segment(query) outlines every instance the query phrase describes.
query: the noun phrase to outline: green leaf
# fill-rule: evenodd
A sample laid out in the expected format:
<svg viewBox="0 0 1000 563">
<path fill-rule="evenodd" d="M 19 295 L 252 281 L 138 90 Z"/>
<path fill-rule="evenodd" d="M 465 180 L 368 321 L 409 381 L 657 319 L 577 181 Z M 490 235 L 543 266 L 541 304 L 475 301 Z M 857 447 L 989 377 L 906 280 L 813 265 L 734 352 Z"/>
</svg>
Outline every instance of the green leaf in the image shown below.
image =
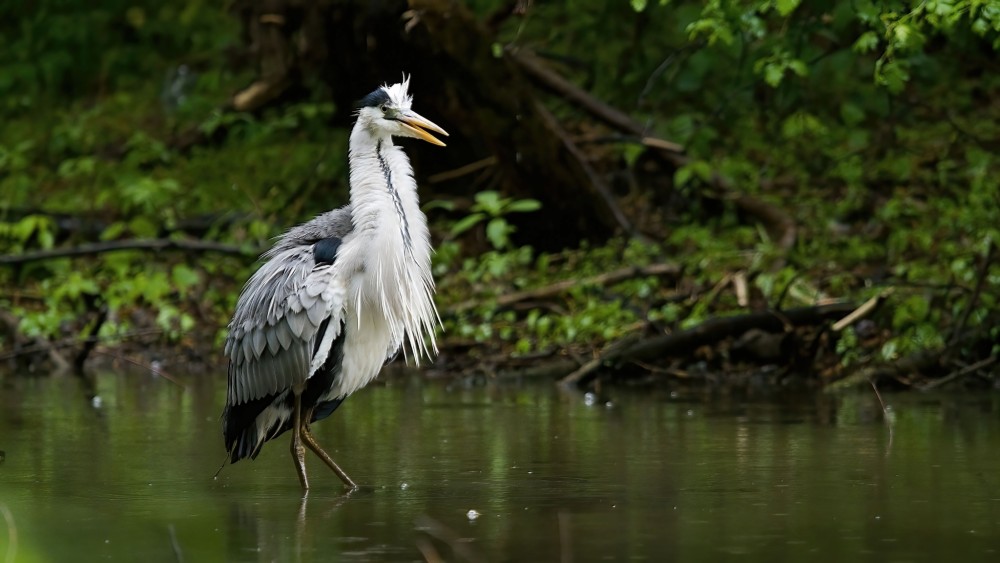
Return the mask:
<svg viewBox="0 0 1000 563">
<path fill-rule="evenodd" d="M 158 227 L 149 218 L 142 216 L 138 216 L 129 221 L 129 229 L 135 237 L 144 238 L 153 238 L 157 236 L 158 232 Z"/>
<path fill-rule="evenodd" d="M 185 264 L 177 264 L 172 269 L 171 274 L 173 283 L 179 290 L 185 290 L 200 282 L 200 276 L 198 272 Z"/>
<path fill-rule="evenodd" d="M 885 87 L 893 94 L 901 92 L 910 76 L 905 64 L 899 61 L 881 59 L 876 64 L 876 82 Z"/>
<path fill-rule="evenodd" d="M 37 233 L 37 236 L 40 247 L 44 249 L 51 249 L 54 245 L 54 236 L 52 232 L 48 229 L 40 228 Z"/>
<path fill-rule="evenodd" d="M 764 66 L 764 78 L 766 83 L 772 87 L 776 87 L 779 86 L 783 78 L 785 70 L 785 66 L 774 63 L 769 63 Z"/>
<path fill-rule="evenodd" d="M 775 5 L 778 11 L 781 16 L 787 16 L 797 8 L 800 3 L 800 0 L 776 0 Z"/>
<path fill-rule="evenodd" d="M 797 59 L 793 59 L 788 62 L 788 67 L 797 75 L 801 77 L 807 76 L 809 72 L 806 64 L 801 60 Z"/>
<path fill-rule="evenodd" d="M 502 199 L 497 191 L 490 190 L 480 192 L 475 195 L 476 204 L 473 206 L 473 210 L 486 212 L 490 216 L 495 217 L 501 215 L 503 204 Z"/>
<path fill-rule="evenodd" d="M 503 218 L 495 218 L 490 220 L 486 227 L 486 234 L 493 247 L 498 250 L 505 248 L 508 244 L 508 234 L 513 231 L 513 227 L 508 224 Z"/>
<path fill-rule="evenodd" d="M 879 36 L 873 31 L 866 31 L 856 40 L 852 47 L 853 50 L 858 53 L 867 53 L 872 51 L 879 45 Z"/>
<path fill-rule="evenodd" d="M 459 235 L 470 229 L 477 224 L 485 219 L 487 217 L 482 213 L 473 213 L 456 222 L 450 229 L 450 235 L 454 237 Z"/>
<path fill-rule="evenodd" d="M 541 208 L 541 204 L 538 200 L 532 199 L 522 199 L 511 202 L 506 209 L 507 212 L 530 212 L 539 210 Z"/>
<path fill-rule="evenodd" d="M 109 225 L 101 234 L 99 238 L 103 241 L 113 240 L 118 238 L 125 232 L 127 225 L 121 221 L 115 221 Z"/>
<path fill-rule="evenodd" d="M 682 166 L 675 171 L 674 178 L 674 185 L 677 187 L 683 187 L 689 182 L 692 177 L 692 171 L 690 167 L 686 166 Z"/>
<path fill-rule="evenodd" d="M 647 0 L 630 0 L 631 6 L 635 12 L 639 13 L 643 12 L 646 8 L 648 3 Z"/>
</svg>

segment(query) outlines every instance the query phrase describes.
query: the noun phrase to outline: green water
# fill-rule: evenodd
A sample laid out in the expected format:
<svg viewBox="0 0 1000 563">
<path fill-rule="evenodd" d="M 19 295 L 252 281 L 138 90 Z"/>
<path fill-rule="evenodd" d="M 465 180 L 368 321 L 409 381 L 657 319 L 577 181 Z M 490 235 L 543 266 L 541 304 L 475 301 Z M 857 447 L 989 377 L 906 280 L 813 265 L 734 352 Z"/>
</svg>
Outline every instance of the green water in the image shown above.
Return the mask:
<svg viewBox="0 0 1000 563">
<path fill-rule="evenodd" d="M 0 561 L 574 561 L 1000 561 L 1000 394 L 888 396 L 893 422 L 892 440 L 871 392 L 843 397 L 788 397 L 614 389 L 606 392 L 612 404 L 558 392 L 549 385 L 462 386 L 401 379 L 362 391 L 315 428 L 318 439 L 364 489 L 345 498 L 338 479 L 313 457 L 307 458 L 313 489 L 303 500 L 284 437 L 267 445 L 258 461 L 227 466 L 216 480 L 213 476 L 223 459 L 219 419 L 224 390 L 219 378 L 188 378 L 184 390 L 161 379 L 132 375 L 100 375 L 95 383 L 101 406 L 95 407 L 80 379 L 7 377 L 0 395 L 0 512 Z"/>
</svg>

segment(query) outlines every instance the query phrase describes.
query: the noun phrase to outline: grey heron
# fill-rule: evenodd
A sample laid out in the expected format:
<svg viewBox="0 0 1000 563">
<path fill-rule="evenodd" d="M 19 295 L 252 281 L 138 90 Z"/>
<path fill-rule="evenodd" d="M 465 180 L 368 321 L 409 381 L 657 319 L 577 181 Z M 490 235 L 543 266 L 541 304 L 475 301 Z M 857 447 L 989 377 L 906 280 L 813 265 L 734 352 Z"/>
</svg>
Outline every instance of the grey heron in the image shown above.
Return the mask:
<svg viewBox="0 0 1000 563">
<path fill-rule="evenodd" d="M 400 350 L 417 361 L 437 353 L 434 332 L 439 320 L 433 299 L 434 287 L 430 264 L 431 247 L 427 222 L 419 206 L 416 184 L 408 157 L 392 137 L 412 137 L 444 146 L 431 132 L 448 135 L 442 128 L 412 110 L 408 77 L 400 83 L 382 86 L 361 100 L 349 143 L 350 203 L 288 230 L 262 257 L 265 261 L 246 283 L 238 300 L 224 348 L 229 361 L 227 403 L 222 416 L 224 440 L 230 463 L 258 456 L 264 443 L 291 429 L 291 452 L 302 488 L 309 490 L 305 464 L 305 446 L 315 453 L 353 490 L 357 485 L 316 442 L 309 425 L 330 415 L 346 397 L 367 385 Z"/>
</svg>

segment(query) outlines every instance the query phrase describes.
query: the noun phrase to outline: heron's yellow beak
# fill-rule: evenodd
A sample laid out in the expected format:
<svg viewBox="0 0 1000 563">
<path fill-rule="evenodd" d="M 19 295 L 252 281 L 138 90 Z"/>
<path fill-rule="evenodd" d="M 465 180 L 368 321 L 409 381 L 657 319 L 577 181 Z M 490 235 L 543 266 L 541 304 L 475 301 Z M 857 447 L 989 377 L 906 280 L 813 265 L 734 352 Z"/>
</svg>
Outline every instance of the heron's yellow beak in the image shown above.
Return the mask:
<svg viewBox="0 0 1000 563">
<path fill-rule="evenodd" d="M 447 136 L 449 134 L 436 124 L 414 112 L 410 111 L 406 111 L 395 117 L 403 126 L 406 129 L 417 137 L 433 144 L 440 146 L 446 146 L 444 142 L 433 136 L 428 130 Z"/>
</svg>

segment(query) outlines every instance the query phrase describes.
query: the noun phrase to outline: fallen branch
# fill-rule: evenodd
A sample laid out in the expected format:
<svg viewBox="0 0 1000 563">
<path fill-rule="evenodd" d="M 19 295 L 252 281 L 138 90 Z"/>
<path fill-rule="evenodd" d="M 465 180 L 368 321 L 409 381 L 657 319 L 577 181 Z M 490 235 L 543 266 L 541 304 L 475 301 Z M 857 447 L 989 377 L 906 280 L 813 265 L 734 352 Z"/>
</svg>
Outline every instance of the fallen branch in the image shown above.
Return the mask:
<svg viewBox="0 0 1000 563">
<path fill-rule="evenodd" d="M 152 250 L 156 251 L 175 250 L 194 252 L 215 252 L 243 256 L 259 256 L 259 250 L 233 245 L 210 241 L 205 241 L 165 239 L 136 239 L 95 243 L 87 243 L 76 247 L 60 248 L 14 255 L 0 255 L 0 265 L 15 265 L 47 260 L 70 257 L 90 256 L 110 252 L 130 250 Z"/>
<path fill-rule="evenodd" d="M 844 378 L 831 382 L 824 387 L 824 393 L 834 393 L 856 387 L 883 377 L 900 377 L 920 372 L 924 372 L 940 367 L 941 350 L 923 350 L 903 357 L 893 363 L 882 363 L 864 366 Z"/>
<path fill-rule="evenodd" d="M 561 141 L 564 147 L 578 164 L 580 168 L 588 178 L 591 189 L 597 200 L 603 204 L 602 212 L 611 216 L 616 224 L 626 233 L 630 235 L 635 235 L 636 231 L 617 203 L 611 190 L 590 164 L 587 158 L 555 118 L 541 102 L 536 101 L 536 110 L 546 128 Z"/>
<path fill-rule="evenodd" d="M 632 334 L 610 344 L 593 359 L 587 362 L 571 373 L 558 381 L 559 385 L 565 386 L 580 385 L 584 385 L 596 376 L 595 373 L 608 359 L 614 357 L 624 350 L 636 343 L 641 338 L 636 334 Z"/>
<path fill-rule="evenodd" d="M 651 276 L 675 276 L 680 274 L 681 270 L 679 265 L 667 263 L 658 263 L 647 266 L 622 268 L 587 278 L 565 280 L 535 289 L 506 294 L 496 297 L 495 304 L 497 308 L 508 307 L 518 302 L 550 298 L 576 287 L 597 285 L 601 286 L 610 285 L 638 277 Z M 462 312 L 473 308 L 488 300 L 482 298 L 460 302 L 448 308 L 447 312 L 452 314 Z"/>
<path fill-rule="evenodd" d="M 639 138 L 641 143 L 649 147 L 666 151 L 680 156 L 684 149 L 680 144 L 649 136 L 647 129 L 623 112 L 605 103 L 546 67 L 538 57 L 529 52 L 522 50 L 514 51 L 509 51 L 512 59 L 530 76 L 543 86 L 567 99 L 602 121 L 616 129 L 627 132 Z"/>
<path fill-rule="evenodd" d="M 607 346 L 594 360 L 582 363 L 561 357 L 543 364 L 537 364 L 521 370 L 510 370 L 497 374 L 504 377 L 560 378 L 560 383 L 582 385 L 593 379 L 601 368 L 630 363 L 641 365 L 670 356 L 687 355 L 700 346 L 711 345 L 727 338 L 737 337 L 752 329 L 778 333 L 790 327 L 814 325 L 842 317 L 856 309 L 855 305 L 850 303 L 837 303 L 779 311 L 757 312 L 730 317 L 714 318 L 688 330 L 672 334 L 641 338 L 631 334 Z"/>
<path fill-rule="evenodd" d="M 816 325 L 832 319 L 841 317 L 855 309 L 855 305 L 848 303 L 835 303 L 817 306 L 803 307 L 781 311 L 769 311 L 750 313 L 729 317 L 713 318 L 693 328 L 673 334 L 658 336 L 643 340 L 625 349 L 616 357 L 607 359 L 607 363 L 611 361 L 625 362 L 646 361 L 692 351 L 698 347 L 714 343 L 727 338 L 739 336 L 752 328 L 770 332 L 777 332 L 785 330 L 787 325 L 796 326 Z"/>
<path fill-rule="evenodd" d="M 986 367 L 993 365 L 998 360 L 997 356 L 993 355 L 953 372 L 942 378 L 930 381 L 918 387 L 922 391 L 928 391 L 949 383 L 955 380 L 975 372 Z"/>
<path fill-rule="evenodd" d="M 892 293 L 892 288 L 889 288 L 870 299 L 853 311 L 832 325 L 831 330 L 835 332 L 839 332 L 861 319 L 876 309 L 878 305 Z"/>
</svg>

